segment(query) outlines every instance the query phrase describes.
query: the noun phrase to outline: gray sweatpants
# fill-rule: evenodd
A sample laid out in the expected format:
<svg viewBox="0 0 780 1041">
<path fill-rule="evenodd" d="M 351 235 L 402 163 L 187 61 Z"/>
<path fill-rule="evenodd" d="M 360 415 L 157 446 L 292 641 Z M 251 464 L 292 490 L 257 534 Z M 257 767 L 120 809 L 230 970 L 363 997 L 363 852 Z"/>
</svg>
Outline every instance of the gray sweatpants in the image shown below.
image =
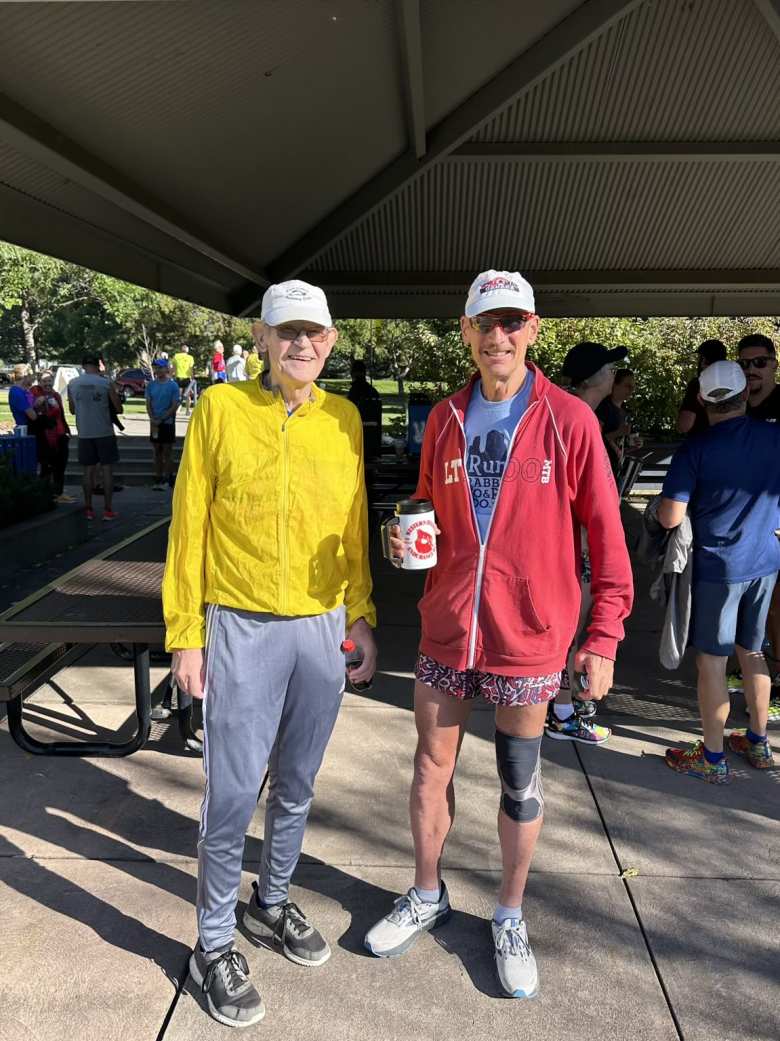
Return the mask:
<svg viewBox="0 0 780 1041">
<path fill-rule="evenodd" d="M 267 906 L 286 901 L 290 880 L 299 858 L 315 780 L 341 704 L 346 668 L 340 644 L 344 637 L 344 607 L 319 616 L 288 618 L 208 605 L 205 660 L 204 741 L 205 791 L 200 821 L 197 917 L 200 942 L 206 951 L 232 944 L 246 831 L 256 808 L 258 791 L 267 764 L 270 772 L 258 896 Z"/>
</svg>

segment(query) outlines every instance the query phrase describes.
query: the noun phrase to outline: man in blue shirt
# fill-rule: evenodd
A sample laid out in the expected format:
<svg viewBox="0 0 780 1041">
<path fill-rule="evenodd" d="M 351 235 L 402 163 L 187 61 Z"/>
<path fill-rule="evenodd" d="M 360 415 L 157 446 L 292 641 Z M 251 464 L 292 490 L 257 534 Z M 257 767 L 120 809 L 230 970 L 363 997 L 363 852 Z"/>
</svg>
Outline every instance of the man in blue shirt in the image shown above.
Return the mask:
<svg viewBox="0 0 780 1041">
<path fill-rule="evenodd" d="M 16 426 L 31 426 L 37 420 L 37 414 L 34 407 L 34 398 L 30 390 L 34 379 L 28 365 L 16 365 L 14 369 L 14 383 L 9 390 L 8 403 Z M 33 429 L 28 429 L 28 433 L 33 433 Z"/>
<path fill-rule="evenodd" d="M 172 447 L 175 441 L 175 415 L 180 403 L 180 389 L 177 383 L 171 378 L 168 360 L 161 358 L 153 362 L 154 380 L 147 385 L 145 392 L 147 410 L 150 421 L 150 439 L 154 448 L 155 477 L 154 490 L 163 490 L 168 485 L 173 488 L 172 461 Z"/>
<path fill-rule="evenodd" d="M 724 729 L 729 715 L 729 698 L 726 685 L 726 661 L 735 649 L 742 669 L 745 696 L 750 712 L 751 727 L 729 735 L 729 749 L 747 760 L 750 765 L 764 770 L 775 765 L 766 732 L 771 680 L 762 649 L 767 616 L 780 562 L 780 545 L 774 531 L 780 526 L 780 427 L 746 417 L 747 389 L 745 375 L 736 362 L 718 361 L 701 372 L 699 394 L 708 414 L 710 429 L 689 439 L 675 454 L 666 479 L 658 517 L 664 527 L 675 528 L 689 511 L 693 529 L 693 582 L 690 644 L 697 650 L 698 694 L 704 738 L 686 749 L 666 749 L 666 762 L 673 770 L 721 785 L 731 780 L 723 748 Z"/>
</svg>

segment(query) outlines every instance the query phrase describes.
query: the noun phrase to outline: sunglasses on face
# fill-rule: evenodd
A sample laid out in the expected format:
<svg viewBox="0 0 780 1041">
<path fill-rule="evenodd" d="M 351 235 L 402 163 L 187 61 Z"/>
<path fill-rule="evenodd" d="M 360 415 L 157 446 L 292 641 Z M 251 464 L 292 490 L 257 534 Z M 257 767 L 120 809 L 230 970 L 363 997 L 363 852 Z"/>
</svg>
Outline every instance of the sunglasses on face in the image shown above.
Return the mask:
<svg viewBox="0 0 780 1041">
<path fill-rule="evenodd" d="M 757 369 L 764 369 L 772 362 L 776 362 L 776 359 L 766 355 L 749 358 L 742 358 L 738 359 L 738 364 L 744 371 L 748 371 L 752 365 Z"/>
<path fill-rule="evenodd" d="M 493 316 L 479 316 L 470 318 L 470 322 L 471 328 L 485 335 L 493 331 L 496 327 L 500 327 L 506 335 L 521 331 L 532 315 L 525 315 L 523 316 L 495 317 Z"/>
<path fill-rule="evenodd" d="M 293 342 L 305 336 L 313 343 L 323 343 L 327 339 L 330 330 L 326 329 L 318 331 L 316 330 L 298 329 L 288 326 L 282 326 L 274 328 L 280 340 Z"/>
</svg>

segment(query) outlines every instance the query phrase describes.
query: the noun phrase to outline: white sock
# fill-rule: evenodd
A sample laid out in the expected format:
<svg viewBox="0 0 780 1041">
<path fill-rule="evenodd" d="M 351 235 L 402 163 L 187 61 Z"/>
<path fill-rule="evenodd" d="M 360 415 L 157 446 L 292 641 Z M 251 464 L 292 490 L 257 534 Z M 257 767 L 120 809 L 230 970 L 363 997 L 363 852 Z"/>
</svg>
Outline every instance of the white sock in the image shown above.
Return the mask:
<svg viewBox="0 0 780 1041">
<path fill-rule="evenodd" d="M 509 919 L 522 920 L 522 906 L 510 907 L 504 905 L 498 904 L 494 913 L 493 919 L 498 925 Z"/>
<path fill-rule="evenodd" d="M 559 705 L 558 703 L 554 703 L 554 712 L 556 719 L 563 722 L 570 718 L 574 713 L 574 708 L 571 703 Z"/>
<path fill-rule="evenodd" d="M 440 898 L 440 888 L 436 890 L 425 890 L 415 886 L 415 891 L 420 900 L 425 903 L 438 903 Z"/>
</svg>

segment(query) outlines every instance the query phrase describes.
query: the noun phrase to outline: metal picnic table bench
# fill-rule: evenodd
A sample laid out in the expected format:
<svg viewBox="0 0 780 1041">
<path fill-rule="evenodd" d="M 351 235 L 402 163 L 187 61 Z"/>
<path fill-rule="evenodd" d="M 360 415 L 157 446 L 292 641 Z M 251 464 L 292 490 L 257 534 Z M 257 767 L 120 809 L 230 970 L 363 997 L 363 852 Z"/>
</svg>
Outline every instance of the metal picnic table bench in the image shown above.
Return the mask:
<svg viewBox="0 0 780 1041">
<path fill-rule="evenodd" d="M 128 756 L 142 747 L 149 736 L 151 721 L 150 646 L 164 645 L 165 633 L 160 591 L 167 541 L 169 517 L 155 523 L 72 570 L 0 615 L 0 701 L 6 701 L 10 734 L 19 746 L 31 754 L 63 756 Z M 136 734 L 126 743 L 90 741 L 64 741 L 42 742 L 26 733 L 23 720 L 23 699 L 59 671 L 97 644 L 131 645 L 135 687 Z M 181 736 L 190 736 L 191 700 L 179 694 Z"/>
</svg>

